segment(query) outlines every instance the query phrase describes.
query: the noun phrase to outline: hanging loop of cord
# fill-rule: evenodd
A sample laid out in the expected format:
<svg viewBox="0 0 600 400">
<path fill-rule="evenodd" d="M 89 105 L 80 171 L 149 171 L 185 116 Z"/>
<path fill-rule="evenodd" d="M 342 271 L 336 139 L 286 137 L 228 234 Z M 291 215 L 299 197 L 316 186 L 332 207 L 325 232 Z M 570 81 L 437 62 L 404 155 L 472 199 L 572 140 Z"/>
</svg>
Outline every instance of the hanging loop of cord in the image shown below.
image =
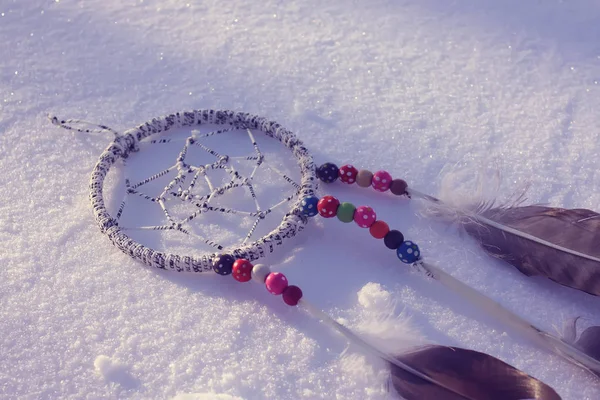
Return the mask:
<svg viewBox="0 0 600 400">
<path fill-rule="evenodd" d="M 65 129 L 70 130 L 76 131 L 82 133 L 98 133 L 111 132 L 115 137 L 119 137 L 120 133 L 107 126 L 99 124 L 92 123 L 84 120 L 76 119 L 71 119 L 61 120 L 56 116 L 48 113 L 48 118 L 53 124 L 61 127 Z M 77 125 L 83 126 L 78 128 Z"/>
</svg>

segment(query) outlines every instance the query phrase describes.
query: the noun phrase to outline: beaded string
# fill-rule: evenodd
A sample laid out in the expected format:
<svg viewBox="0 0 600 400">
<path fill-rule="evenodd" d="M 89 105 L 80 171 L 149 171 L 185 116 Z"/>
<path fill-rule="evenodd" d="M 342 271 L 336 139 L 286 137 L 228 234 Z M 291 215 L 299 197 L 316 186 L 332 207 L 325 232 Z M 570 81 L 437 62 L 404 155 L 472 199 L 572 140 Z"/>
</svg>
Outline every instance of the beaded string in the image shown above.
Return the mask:
<svg viewBox="0 0 600 400">
<path fill-rule="evenodd" d="M 403 263 L 416 265 L 421 258 L 421 253 L 418 245 L 411 241 L 404 239 L 404 235 L 398 230 L 391 229 L 385 221 L 377 219 L 375 211 L 369 206 L 356 207 L 350 202 L 341 202 L 335 197 L 328 195 L 321 198 L 311 195 L 303 198 L 301 202 L 301 213 L 307 217 L 314 217 L 318 215 L 324 218 L 335 218 L 344 223 L 355 222 L 360 228 L 368 228 L 372 236 L 377 239 L 383 239 L 384 245 L 388 248 L 395 251 L 398 257 Z M 265 284 L 267 291 L 275 295 L 282 295 L 283 301 L 290 306 L 296 306 L 299 302 L 303 295 L 302 290 L 297 286 L 289 284 L 285 275 L 279 272 L 271 272 L 268 266 L 261 264 L 253 265 L 246 259 L 236 259 L 227 253 L 217 257 L 213 265 L 214 271 L 222 276 L 232 274 L 235 279 L 240 282 L 247 282 L 252 279 L 258 283 Z"/>
<path fill-rule="evenodd" d="M 370 206 L 363 206 L 355 207 L 352 203 L 346 202 L 341 203 L 337 198 L 328 195 L 320 199 L 315 196 L 307 196 L 301 202 L 303 214 L 309 217 L 313 217 L 318 214 L 324 218 L 331 218 L 335 217 L 343 223 L 349 223 L 353 221 L 361 228 L 369 229 L 370 235 L 377 239 L 383 239 L 384 245 L 391 250 L 395 250 L 398 257 L 403 263 L 411 264 L 417 261 L 421 258 L 421 253 L 418 246 L 413 242 L 405 239 L 403 234 L 399 230 L 391 229 L 385 221 L 377 219 L 375 211 Z"/>
<path fill-rule="evenodd" d="M 316 169 L 316 175 L 323 183 L 332 183 L 339 179 L 343 183 L 351 185 L 355 183 L 359 186 L 365 188 L 371 187 L 378 192 L 384 192 L 389 191 L 395 195 L 400 196 L 405 195 L 410 197 L 408 190 L 408 183 L 402 179 L 393 179 L 389 172 L 381 170 L 374 173 L 365 169 L 357 170 L 353 165 L 347 164 L 339 168 L 335 164 L 328 162 L 323 164 Z"/>
<path fill-rule="evenodd" d="M 213 270 L 220 275 L 232 275 L 235 280 L 239 282 L 247 282 L 251 280 L 266 286 L 267 291 L 274 295 L 282 295 L 283 301 L 290 306 L 296 306 L 303 295 L 302 291 L 298 286 L 290 285 L 285 275 L 279 272 L 271 272 L 270 268 L 263 264 L 259 264 L 253 265 L 249 260 L 241 258 L 235 259 L 232 255 L 226 254 L 221 254 L 214 259 Z"/>
</svg>

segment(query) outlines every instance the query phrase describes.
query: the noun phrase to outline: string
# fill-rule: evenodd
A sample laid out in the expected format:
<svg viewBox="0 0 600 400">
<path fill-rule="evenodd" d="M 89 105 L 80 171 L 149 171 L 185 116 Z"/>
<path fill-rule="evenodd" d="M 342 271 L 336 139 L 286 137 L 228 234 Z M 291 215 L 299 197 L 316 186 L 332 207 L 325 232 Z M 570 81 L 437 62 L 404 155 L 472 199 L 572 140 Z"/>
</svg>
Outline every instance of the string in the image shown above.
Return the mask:
<svg viewBox="0 0 600 400">
<path fill-rule="evenodd" d="M 238 128 L 226 128 L 202 134 L 195 130 L 185 139 L 166 138 L 140 142 L 140 144 L 159 145 L 184 141 L 183 147 L 177 157 L 175 164 L 138 182 L 131 184 L 129 179 L 125 178 L 126 194 L 121 202 L 115 218 L 119 222 L 130 196 L 136 196 L 156 204 L 160 207 L 168 223 L 164 225 L 157 225 L 121 227 L 122 230 L 178 231 L 197 238 L 206 244 L 221 250 L 224 246 L 183 228 L 199 216 L 208 212 L 237 215 L 255 218 L 249 231 L 245 236 L 241 244 L 247 243 L 252 237 L 260 223 L 273 211 L 291 201 L 298 196 L 300 185 L 287 175 L 269 164 L 265 164 L 265 157 L 250 129 L 245 129 L 255 154 L 241 157 L 231 157 L 219 153 L 199 141 L 200 139 L 234 131 Z M 267 208 L 262 208 L 254 187 L 255 176 L 260 166 L 265 166 L 293 187 L 295 193 Z M 244 211 L 211 204 L 217 198 L 239 187 L 246 188 L 254 203 L 255 211 Z M 216 159 L 213 163 L 202 165 L 188 164 L 187 157 L 189 146 L 197 147 Z M 175 177 L 170 180 L 158 196 L 152 196 L 139 189 L 146 185 L 176 171 Z M 177 199 L 195 205 L 195 210 L 183 218 L 176 219 L 171 211 L 170 203 Z M 230 180 L 222 186 L 215 185 L 211 179 L 210 171 L 223 170 L 229 174 Z M 245 176 L 234 168 L 231 161 L 248 161 L 254 164 L 250 176 Z M 205 179 L 208 189 L 207 193 L 193 193 L 199 179 Z M 189 183 L 184 186 L 190 175 Z"/>
<path fill-rule="evenodd" d="M 53 124 L 61 127 L 68 130 L 73 130 L 82 133 L 100 133 L 109 132 L 113 133 L 115 137 L 119 136 L 119 133 L 107 126 L 93 123 L 84 120 L 78 119 L 72 119 L 60 120 L 58 117 L 48 113 L 47 117 Z M 80 125 L 89 126 L 87 128 L 78 128 L 73 125 Z M 95 127 L 93 128 L 88 128 L 90 127 Z"/>
</svg>

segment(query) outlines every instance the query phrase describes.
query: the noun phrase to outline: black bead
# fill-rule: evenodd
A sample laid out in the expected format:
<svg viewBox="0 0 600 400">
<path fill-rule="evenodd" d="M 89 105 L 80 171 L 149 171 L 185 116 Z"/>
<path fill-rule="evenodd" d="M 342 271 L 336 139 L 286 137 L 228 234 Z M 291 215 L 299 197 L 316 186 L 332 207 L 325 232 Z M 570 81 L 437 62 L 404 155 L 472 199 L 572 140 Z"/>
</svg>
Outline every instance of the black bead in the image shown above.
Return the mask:
<svg viewBox="0 0 600 400">
<path fill-rule="evenodd" d="M 316 168 L 316 174 L 318 178 L 322 181 L 326 183 L 332 183 L 338 179 L 339 169 L 335 164 L 331 163 L 326 163 Z"/>
<path fill-rule="evenodd" d="M 400 231 L 396 230 L 390 230 L 386 235 L 384 238 L 384 243 L 386 247 L 390 249 L 395 250 L 404 242 L 404 237 L 402 233 Z"/>
<path fill-rule="evenodd" d="M 236 259 L 230 255 L 226 254 L 218 257 L 215 261 L 213 265 L 213 269 L 217 274 L 224 275 L 228 275 L 232 273 L 233 265 Z"/>
</svg>

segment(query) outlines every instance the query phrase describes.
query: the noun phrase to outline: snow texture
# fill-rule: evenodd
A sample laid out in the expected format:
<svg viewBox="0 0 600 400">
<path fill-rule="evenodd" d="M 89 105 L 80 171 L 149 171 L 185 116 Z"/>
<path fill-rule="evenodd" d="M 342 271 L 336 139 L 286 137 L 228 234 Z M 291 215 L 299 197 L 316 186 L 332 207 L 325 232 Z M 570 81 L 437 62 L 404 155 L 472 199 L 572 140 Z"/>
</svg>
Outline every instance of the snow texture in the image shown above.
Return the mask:
<svg viewBox="0 0 600 400">
<path fill-rule="evenodd" d="M 385 169 L 424 193 L 436 194 L 444 168 L 460 166 L 476 171 L 493 159 L 501 164 L 505 194 L 530 183 L 529 201 L 600 210 L 600 4 L 594 0 L 550 1 L 484 0 L 224 1 L 126 0 L 0 0 L 0 241 L 0 397 L 8 399 L 263 399 L 385 399 L 386 374 L 381 364 L 347 345 L 341 338 L 257 285 L 244 286 L 215 274 L 196 275 L 159 272 L 145 267 L 115 249 L 94 223 L 88 199 L 89 174 L 111 135 L 74 133 L 48 124 L 47 113 L 101 123 L 121 131 L 157 116 L 186 109 L 208 108 L 244 111 L 274 119 L 300 137 L 318 162 L 350 163 L 373 170 Z M 302 288 L 307 299 L 364 334 L 406 333 L 407 342 L 417 343 L 413 328 L 430 341 L 487 352 L 552 385 L 565 400 L 600 399 L 600 386 L 594 377 L 520 339 L 443 288 L 406 269 L 391 252 L 358 227 L 323 219 L 313 221 L 287 250 L 264 261 Z M 434 263 L 545 329 L 554 330 L 570 317 L 580 316 L 590 323 L 600 323 L 598 299 L 540 279 L 526 278 L 511 267 L 490 259 L 452 227 L 417 216 L 417 203 L 338 184 L 320 188 L 346 201 L 373 206 L 379 217 L 403 231 Z M 472 180 L 466 175 L 456 186 L 468 187 Z"/>
</svg>

